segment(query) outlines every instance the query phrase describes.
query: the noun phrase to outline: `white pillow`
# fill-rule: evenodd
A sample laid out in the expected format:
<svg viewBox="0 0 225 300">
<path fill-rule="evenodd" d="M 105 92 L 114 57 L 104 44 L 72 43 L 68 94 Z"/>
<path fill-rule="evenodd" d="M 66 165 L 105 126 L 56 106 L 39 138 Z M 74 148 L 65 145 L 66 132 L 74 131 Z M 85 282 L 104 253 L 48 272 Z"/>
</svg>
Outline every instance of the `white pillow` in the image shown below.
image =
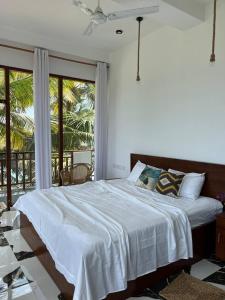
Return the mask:
<svg viewBox="0 0 225 300">
<path fill-rule="evenodd" d="M 185 175 L 181 184 L 180 187 L 178 195 L 181 197 L 189 198 L 190 199 L 195 200 L 199 198 L 205 179 L 205 173 L 201 174 L 197 173 L 186 173 L 178 171 L 171 169 L 167 170 L 172 173 L 174 173 L 178 175 L 185 174 Z"/>
<path fill-rule="evenodd" d="M 136 182 L 144 169 L 145 169 L 146 165 L 139 161 L 135 164 L 135 165 L 130 174 L 128 178 L 127 178 L 129 181 Z"/>
</svg>

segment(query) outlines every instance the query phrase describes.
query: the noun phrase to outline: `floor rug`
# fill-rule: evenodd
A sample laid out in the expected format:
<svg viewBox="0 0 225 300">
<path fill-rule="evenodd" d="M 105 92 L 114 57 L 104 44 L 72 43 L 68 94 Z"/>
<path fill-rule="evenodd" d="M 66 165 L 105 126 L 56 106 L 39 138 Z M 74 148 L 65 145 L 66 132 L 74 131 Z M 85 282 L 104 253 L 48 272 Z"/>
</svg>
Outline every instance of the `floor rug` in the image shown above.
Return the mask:
<svg viewBox="0 0 225 300">
<path fill-rule="evenodd" d="M 167 300 L 221 300 L 225 300 L 225 291 L 222 290 L 214 286 L 200 280 L 185 273 L 180 274 L 175 280 L 164 289 L 159 294 Z"/>
</svg>

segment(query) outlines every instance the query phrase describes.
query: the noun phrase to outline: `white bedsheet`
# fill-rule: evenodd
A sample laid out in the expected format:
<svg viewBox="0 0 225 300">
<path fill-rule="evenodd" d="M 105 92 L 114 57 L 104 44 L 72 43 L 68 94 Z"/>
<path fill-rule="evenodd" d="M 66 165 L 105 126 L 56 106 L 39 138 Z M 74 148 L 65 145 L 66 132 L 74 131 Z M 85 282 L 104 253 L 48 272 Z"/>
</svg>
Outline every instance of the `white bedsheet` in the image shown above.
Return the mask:
<svg viewBox="0 0 225 300">
<path fill-rule="evenodd" d="M 180 259 L 186 259 L 192 256 L 192 247 L 191 226 L 184 209 L 176 207 L 175 203 L 165 196 L 144 190 L 133 185 L 126 180 L 116 180 L 108 182 L 102 181 L 94 183 L 90 182 L 79 186 L 62 187 L 28 193 L 20 197 L 14 207 L 25 213 L 46 245 L 56 264 L 56 268 L 62 273 L 68 281 L 76 286 L 73 300 L 102 300 L 110 293 L 126 289 L 128 281 L 153 271 L 160 267 Z"/>
<path fill-rule="evenodd" d="M 188 217 L 191 224 L 192 229 L 197 227 L 201 225 L 209 223 L 215 220 L 215 216 L 223 211 L 223 207 L 221 203 L 218 200 L 211 198 L 201 196 L 201 197 L 196 200 L 190 201 L 190 199 L 184 199 L 186 198 L 179 199 L 175 199 L 176 205 L 178 207 L 184 210 L 186 213 Z"/>
</svg>

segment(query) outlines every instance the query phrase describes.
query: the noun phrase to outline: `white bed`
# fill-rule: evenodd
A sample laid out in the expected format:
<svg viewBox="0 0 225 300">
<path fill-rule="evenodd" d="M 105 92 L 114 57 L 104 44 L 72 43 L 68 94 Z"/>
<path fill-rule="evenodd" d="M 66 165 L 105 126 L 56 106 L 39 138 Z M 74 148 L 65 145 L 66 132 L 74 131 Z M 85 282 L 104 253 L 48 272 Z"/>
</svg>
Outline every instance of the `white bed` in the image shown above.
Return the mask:
<svg viewBox="0 0 225 300">
<path fill-rule="evenodd" d="M 30 192 L 19 198 L 14 207 L 26 214 L 47 247 L 56 264 L 56 268 L 62 273 L 68 281 L 76 286 L 74 300 L 100 300 L 110 293 L 126 289 L 128 281 L 153 271 L 160 267 L 183 258 L 186 259 L 192 256 L 192 246 L 191 227 L 195 227 L 213 220 L 216 214 L 222 212 L 222 206 L 218 201 L 208 198 L 201 198 L 195 201 L 184 199 L 176 199 L 139 188 L 126 179 L 122 180 L 92 182 L 77 186 L 63 187 L 46 190 Z"/>
</svg>

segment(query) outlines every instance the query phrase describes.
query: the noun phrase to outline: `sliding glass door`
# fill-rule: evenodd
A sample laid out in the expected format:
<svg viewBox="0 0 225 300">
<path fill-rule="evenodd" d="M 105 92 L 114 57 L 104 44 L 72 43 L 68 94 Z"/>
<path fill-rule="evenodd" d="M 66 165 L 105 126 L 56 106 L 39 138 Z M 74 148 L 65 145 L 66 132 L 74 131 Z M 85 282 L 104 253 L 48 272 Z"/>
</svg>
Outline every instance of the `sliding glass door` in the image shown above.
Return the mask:
<svg viewBox="0 0 225 300">
<path fill-rule="evenodd" d="M 0 69 L 0 202 L 5 202 L 9 209 L 20 195 L 29 189 L 33 189 L 35 184 L 34 163 L 34 127 L 33 104 L 33 83 L 32 72 L 13 69 L 6 67 Z"/>
<path fill-rule="evenodd" d="M 34 129 L 33 75 L 31 71 L 6 67 L 0 67 L 0 202 L 4 202 L 10 208 L 18 198 L 21 195 L 27 191 L 35 188 L 35 152 Z M 84 81 L 66 77 L 51 75 L 49 80 L 50 100 L 51 133 L 52 141 L 52 169 L 53 185 L 61 185 L 60 172 L 62 169 L 67 168 L 76 163 L 89 163 L 93 165 L 94 161 L 94 121 L 95 113 L 94 109 L 95 97 L 95 86 L 94 82 Z"/>
<path fill-rule="evenodd" d="M 76 79 L 60 76 L 50 76 L 50 92 L 51 114 L 51 121 L 52 147 L 53 183 L 55 185 L 61 185 L 61 179 L 59 175 L 61 170 L 67 168 L 76 163 L 90 163 L 93 167 L 94 161 L 94 124 L 95 112 L 94 108 L 95 98 L 95 86 L 94 82 L 78 80 Z"/>
<path fill-rule="evenodd" d="M 10 155 L 11 161 L 11 180 L 12 202 L 14 203 L 20 195 L 26 192 L 26 191 L 34 189 L 35 183 L 35 165 L 34 158 L 35 160 L 34 149 L 34 119 L 33 96 L 33 77 L 32 73 L 23 71 L 11 70 L 9 72 L 10 110 L 10 131 L 11 151 Z"/>
</svg>

